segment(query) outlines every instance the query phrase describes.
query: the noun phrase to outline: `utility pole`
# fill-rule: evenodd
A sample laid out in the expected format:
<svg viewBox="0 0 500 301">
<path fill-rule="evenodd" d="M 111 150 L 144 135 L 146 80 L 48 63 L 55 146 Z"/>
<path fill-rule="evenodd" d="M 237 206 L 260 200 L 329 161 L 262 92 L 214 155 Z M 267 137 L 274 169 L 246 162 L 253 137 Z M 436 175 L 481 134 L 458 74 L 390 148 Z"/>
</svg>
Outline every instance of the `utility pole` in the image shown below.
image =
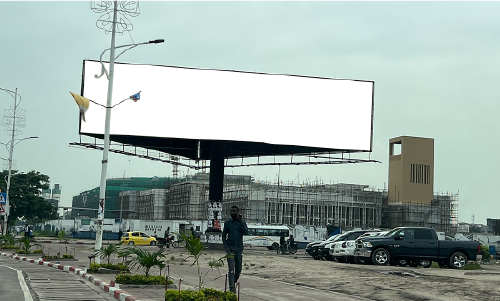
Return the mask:
<svg viewBox="0 0 500 301">
<path fill-rule="evenodd" d="M 14 148 L 14 144 L 15 136 L 22 133 L 19 128 L 25 126 L 25 110 L 17 110 L 20 103 L 20 94 L 18 103 L 18 97 L 17 88 L 13 91 L 8 90 L 0 88 L 11 95 L 14 99 L 14 106 L 9 109 L 5 109 L 5 114 L 2 120 L 2 125 L 8 127 L 8 129 L 6 129 L 6 133 L 9 133 L 11 138 L 10 142 L 5 145 L 9 151 L 8 166 L 8 171 L 6 193 L 6 199 L 4 221 L 2 232 L 7 234 L 8 222 L 8 218 L 10 214 L 10 187 L 12 172 L 12 160 Z"/>
</svg>

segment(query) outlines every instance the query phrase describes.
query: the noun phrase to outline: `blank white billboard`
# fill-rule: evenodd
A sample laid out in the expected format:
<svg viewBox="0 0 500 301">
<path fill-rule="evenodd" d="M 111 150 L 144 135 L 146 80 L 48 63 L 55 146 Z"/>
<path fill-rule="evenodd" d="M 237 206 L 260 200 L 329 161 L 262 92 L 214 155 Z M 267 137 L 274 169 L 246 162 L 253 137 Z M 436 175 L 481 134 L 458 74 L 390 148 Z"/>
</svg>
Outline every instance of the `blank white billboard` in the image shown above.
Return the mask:
<svg viewBox="0 0 500 301">
<path fill-rule="evenodd" d="M 115 63 L 113 106 L 141 90 L 141 98 L 136 102 L 128 100 L 112 109 L 110 135 L 123 135 L 174 138 L 242 141 L 348 150 L 371 151 L 374 81 L 347 80 L 286 75 L 199 69 L 177 67 Z M 98 79 L 93 76 L 101 73 L 100 63 L 95 61 L 84 61 L 84 75 L 83 96 L 102 105 L 106 104 L 108 82 L 105 76 Z M 80 134 L 104 134 L 105 108 L 92 103 L 85 115 L 86 122 L 81 121 Z"/>
</svg>

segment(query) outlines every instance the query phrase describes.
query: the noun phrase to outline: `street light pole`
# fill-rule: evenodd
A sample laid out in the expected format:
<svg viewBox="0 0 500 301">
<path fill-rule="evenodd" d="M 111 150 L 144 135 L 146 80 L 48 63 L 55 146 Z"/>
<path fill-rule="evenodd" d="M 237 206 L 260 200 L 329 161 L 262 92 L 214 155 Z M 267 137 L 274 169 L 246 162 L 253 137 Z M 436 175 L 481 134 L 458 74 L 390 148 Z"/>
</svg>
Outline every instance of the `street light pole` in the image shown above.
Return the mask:
<svg viewBox="0 0 500 301">
<path fill-rule="evenodd" d="M 16 116 L 17 100 L 17 88 L 15 89 L 14 104 L 14 108 L 13 112 L 14 116 L 12 128 L 12 133 L 11 137 L 9 153 L 8 166 L 8 175 L 6 193 L 5 217 L 5 233 L 7 233 L 8 222 L 8 218 L 10 214 L 10 187 L 12 168 L 12 161 L 14 145 L 15 129 L 16 122 L 15 120 Z"/>
<path fill-rule="evenodd" d="M 114 1 L 112 31 L 110 55 L 107 98 L 106 113 L 105 126 L 104 143 L 102 164 L 100 186 L 98 218 L 96 228 L 96 236 L 95 249 L 96 251 L 100 250 L 102 246 L 103 230 L 104 209 L 105 203 L 106 178 L 107 174 L 108 159 L 110 138 L 110 125 L 111 111 L 113 87 L 114 71 L 115 49 L 115 36 L 116 30 L 117 8 L 117 1 Z M 95 262 L 100 265 L 100 256 L 96 256 Z"/>
<path fill-rule="evenodd" d="M 117 30 L 116 26 L 117 22 L 118 5 L 117 1 L 113 1 L 113 12 L 111 47 L 103 51 L 101 55 L 100 60 L 102 71 L 101 75 L 95 75 L 96 78 L 100 78 L 105 73 L 108 79 L 108 87 L 106 109 L 103 155 L 100 184 L 99 201 L 98 216 L 96 226 L 96 236 L 95 249 L 96 251 L 100 250 L 102 246 L 104 213 L 105 203 L 106 180 L 107 174 L 108 158 L 110 142 L 110 123 L 112 103 L 113 84 L 114 76 L 114 65 L 115 59 L 125 52 L 140 45 L 149 44 L 156 44 L 163 43 L 164 39 L 151 40 L 148 42 L 134 44 L 115 46 L 115 37 Z M 109 71 L 107 71 L 102 62 L 102 55 L 108 50 L 110 50 Z M 129 47 L 122 51 L 119 55 L 115 57 L 115 50 L 124 47 Z M 100 258 L 96 257 L 94 261 L 100 265 Z M 120 10 L 121 13 L 125 13 L 122 6 Z M 120 23 L 122 30 L 125 23 Z M 128 13 L 136 14 L 133 11 Z"/>
</svg>

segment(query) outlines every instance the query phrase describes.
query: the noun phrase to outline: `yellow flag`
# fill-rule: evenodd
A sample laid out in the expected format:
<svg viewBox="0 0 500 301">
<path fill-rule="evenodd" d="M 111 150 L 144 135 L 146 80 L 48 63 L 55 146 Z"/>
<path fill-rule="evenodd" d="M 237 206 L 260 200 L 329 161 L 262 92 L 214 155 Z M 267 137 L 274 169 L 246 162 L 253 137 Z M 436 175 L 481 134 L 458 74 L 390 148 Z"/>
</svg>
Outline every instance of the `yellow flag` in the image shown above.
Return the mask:
<svg viewBox="0 0 500 301">
<path fill-rule="evenodd" d="M 90 102 L 89 99 L 79 95 L 72 92 L 70 92 L 79 107 L 80 111 L 80 116 L 84 122 L 86 122 L 85 117 L 85 112 L 88 110 Z"/>
</svg>

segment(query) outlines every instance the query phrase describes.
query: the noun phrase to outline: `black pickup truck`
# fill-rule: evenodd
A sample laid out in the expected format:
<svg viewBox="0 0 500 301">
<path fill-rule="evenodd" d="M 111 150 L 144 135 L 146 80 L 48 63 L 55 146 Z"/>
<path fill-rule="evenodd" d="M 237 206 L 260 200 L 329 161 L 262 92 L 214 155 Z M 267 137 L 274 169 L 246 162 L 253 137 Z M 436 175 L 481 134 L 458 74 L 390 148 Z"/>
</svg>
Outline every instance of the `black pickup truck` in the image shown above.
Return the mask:
<svg viewBox="0 0 500 301">
<path fill-rule="evenodd" d="M 480 243 L 475 241 L 452 241 L 438 240 L 438 237 L 434 229 L 423 227 L 400 227 L 392 230 L 384 236 L 378 237 L 367 237 L 356 240 L 356 248 L 354 254 L 356 258 L 366 262 L 372 262 L 377 265 L 398 264 L 408 264 L 411 266 L 417 266 L 430 267 L 432 260 L 436 262 L 442 267 L 446 266 L 456 269 L 465 266 L 469 260 L 480 260 L 481 252 Z"/>
</svg>

